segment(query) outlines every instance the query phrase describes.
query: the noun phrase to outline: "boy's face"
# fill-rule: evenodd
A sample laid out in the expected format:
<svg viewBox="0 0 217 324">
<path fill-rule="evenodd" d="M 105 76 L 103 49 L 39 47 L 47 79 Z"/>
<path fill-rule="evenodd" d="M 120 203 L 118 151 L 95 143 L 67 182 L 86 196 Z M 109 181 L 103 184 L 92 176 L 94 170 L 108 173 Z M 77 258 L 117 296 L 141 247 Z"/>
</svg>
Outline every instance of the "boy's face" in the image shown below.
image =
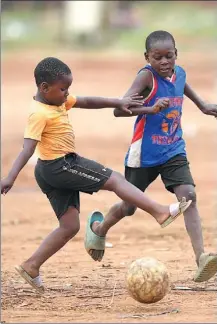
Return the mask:
<svg viewBox="0 0 217 324">
<path fill-rule="evenodd" d="M 47 84 L 49 83 L 43 82 L 40 86 L 40 92 L 43 93 L 43 96 L 47 103 L 51 105 L 60 106 L 66 101 L 69 94 L 68 90 L 72 83 L 73 79 L 71 74 L 69 75 L 65 75 L 61 77 L 62 78 L 52 84 Z"/>
<path fill-rule="evenodd" d="M 165 40 L 164 42 L 160 41 L 157 42 L 153 44 L 151 48 L 145 55 L 146 60 L 150 63 L 157 73 L 163 77 L 170 77 L 172 76 L 176 58 L 177 58 L 177 51 L 174 46 L 173 42 L 170 40 Z"/>
</svg>

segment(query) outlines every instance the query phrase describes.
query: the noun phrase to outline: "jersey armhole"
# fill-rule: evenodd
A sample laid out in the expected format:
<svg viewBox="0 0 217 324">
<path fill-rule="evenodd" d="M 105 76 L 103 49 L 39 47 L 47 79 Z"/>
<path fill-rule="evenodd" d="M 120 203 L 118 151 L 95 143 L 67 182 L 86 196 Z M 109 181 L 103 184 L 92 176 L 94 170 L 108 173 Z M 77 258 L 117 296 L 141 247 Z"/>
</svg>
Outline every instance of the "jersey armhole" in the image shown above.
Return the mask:
<svg viewBox="0 0 217 324">
<path fill-rule="evenodd" d="M 152 81 L 152 87 L 149 93 L 144 99 L 144 104 L 146 104 L 153 98 L 157 91 L 157 81 L 153 73 L 149 69 L 145 69 L 151 73 Z"/>
</svg>

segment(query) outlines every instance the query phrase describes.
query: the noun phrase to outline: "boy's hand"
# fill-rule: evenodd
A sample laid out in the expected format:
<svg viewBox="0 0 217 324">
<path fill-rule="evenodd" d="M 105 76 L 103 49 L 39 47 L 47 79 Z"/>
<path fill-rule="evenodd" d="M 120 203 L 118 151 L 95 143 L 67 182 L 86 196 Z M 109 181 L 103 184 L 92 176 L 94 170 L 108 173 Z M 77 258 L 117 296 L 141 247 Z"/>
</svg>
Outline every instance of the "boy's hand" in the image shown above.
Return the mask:
<svg viewBox="0 0 217 324">
<path fill-rule="evenodd" d="M 132 114 L 132 111 L 128 108 L 138 106 L 143 106 L 144 103 L 143 96 L 139 96 L 138 94 L 134 94 L 127 97 L 123 97 L 125 98 L 120 99 L 120 104 L 118 108 L 123 111 L 129 113 L 127 114 Z"/>
<path fill-rule="evenodd" d="M 204 114 L 213 116 L 217 117 L 217 105 L 215 104 L 207 104 L 205 103 L 202 108 L 203 109 L 201 109 Z"/>
<path fill-rule="evenodd" d="M 15 182 L 11 179 L 7 177 L 8 178 L 4 178 L 1 182 L 1 194 L 4 194 L 5 195 L 12 187 L 14 183 Z"/>
<path fill-rule="evenodd" d="M 169 107 L 169 99 L 167 98 L 161 98 L 160 100 L 159 98 L 152 108 L 153 113 L 157 113 L 161 111 L 163 109 L 165 109 Z"/>
</svg>

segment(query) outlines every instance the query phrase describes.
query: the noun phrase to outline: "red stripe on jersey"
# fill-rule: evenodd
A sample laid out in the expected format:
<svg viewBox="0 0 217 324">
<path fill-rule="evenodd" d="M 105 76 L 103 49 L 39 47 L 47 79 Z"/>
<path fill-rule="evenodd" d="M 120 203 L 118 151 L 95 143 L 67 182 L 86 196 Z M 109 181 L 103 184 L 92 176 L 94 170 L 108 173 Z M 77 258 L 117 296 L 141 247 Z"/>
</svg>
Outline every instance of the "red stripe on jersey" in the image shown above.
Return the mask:
<svg viewBox="0 0 217 324">
<path fill-rule="evenodd" d="M 156 78 L 151 71 L 153 79 L 153 85 L 152 89 L 150 93 L 147 97 L 144 102 L 144 104 L 146 104 L 156 95 L 158 88 L 158 83 Z"/>
<path fill-rule="evenodd" d="M 134 133 L 132 140 L 132 144 L 133 143 L 142 138 L 145 126 L 146 120 L 145 116 L 144 115 L 138 123 L 137 123 Z"/>
<path fill-rule="evenodd" d="M 171 82 L 174 83 L 176 80 L 176 74 L 174 73 L 171 78 Z"/>
</svg>

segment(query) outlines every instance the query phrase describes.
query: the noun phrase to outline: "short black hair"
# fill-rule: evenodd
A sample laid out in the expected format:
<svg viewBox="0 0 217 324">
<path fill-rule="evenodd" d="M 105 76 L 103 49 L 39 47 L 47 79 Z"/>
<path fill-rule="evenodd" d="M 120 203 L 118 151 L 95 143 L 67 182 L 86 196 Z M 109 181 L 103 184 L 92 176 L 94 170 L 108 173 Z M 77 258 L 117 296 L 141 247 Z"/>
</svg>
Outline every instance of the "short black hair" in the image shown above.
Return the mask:
<svg viewBox="0 0 217 324">
<path fill-rule="evenodd" d="M 173 43 L 175 48 L 175 40 L 174 38 L 169 32 L 161 30 L 157 30 L 159 31 L 155 31 L 148 35 L 145 42 L 146 52 L 147 52 L 152 49 L 153 44 L 160 41 L 171 40 Z"/>
<path fill-rule="evenodd" d="M 69 67 L 59 59 L 52 57 L 47 57 L 38 63 L 34 71 L 34 75 L 36 84 L 38 86 L 43 82 L 48 82 L 46 83 L 51 84 L 59 80 L 63 76 L 72 74 L 71 73 L 71 71 Z"/>
</svg>

